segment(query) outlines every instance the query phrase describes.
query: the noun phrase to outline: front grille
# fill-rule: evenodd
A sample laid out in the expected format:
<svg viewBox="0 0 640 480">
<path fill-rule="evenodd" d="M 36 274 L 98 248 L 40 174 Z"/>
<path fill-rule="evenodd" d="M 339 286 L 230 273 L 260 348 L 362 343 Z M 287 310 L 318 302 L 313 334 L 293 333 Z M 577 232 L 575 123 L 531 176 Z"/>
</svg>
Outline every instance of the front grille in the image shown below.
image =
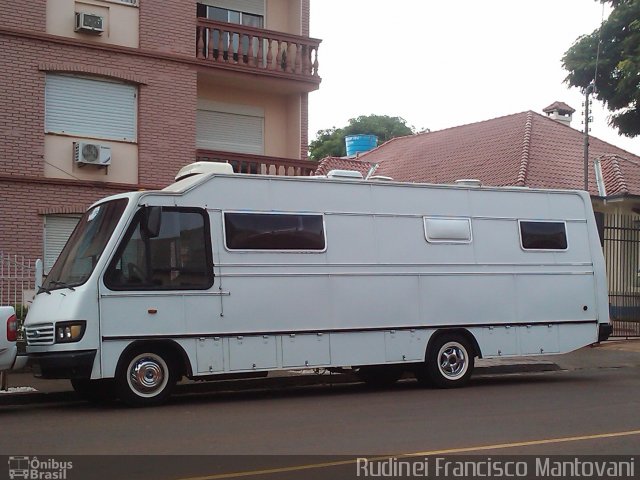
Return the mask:
<svg viewBox="0 0 640 480">
<path fill-rule="evenodd" d="M 55 332 L 54 323 L 43 323 L 41 324 L 30 325 L 25 328 L 27 341 L 27 345 L 31 346 L 50 345 L 54 343 Z"/>
</svg>

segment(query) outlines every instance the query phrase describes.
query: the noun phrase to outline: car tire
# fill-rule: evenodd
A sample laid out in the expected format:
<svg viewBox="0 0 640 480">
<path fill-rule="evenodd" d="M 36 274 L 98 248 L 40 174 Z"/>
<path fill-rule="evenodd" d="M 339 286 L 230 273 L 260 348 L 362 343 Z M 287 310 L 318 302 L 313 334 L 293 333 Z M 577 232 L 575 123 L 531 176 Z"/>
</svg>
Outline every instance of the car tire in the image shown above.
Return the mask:
<svg viewBox="0 0 640 480">
<path fill-rule="evenodd" d="M 475 352 L 469 341 L 464 336 L 457 334 L 442 334 L 435 338 L 427 350 L 425 364 L 416 371 L 416 377 L 420 383 L 441 388 L 457 388 L 465 386 L 469 381 L 474 368 Z"/>
<path fill-rule="evenodd" d="M 178 379 L 178 371 L 173 357 L 165 351 L 152 349 L 135 349 L 122 356 L 116 374 L 116 382 L 118 395 L 121 400 L 128 405 L 137 407 L 157 405 L 165 402 L 171 394 Z"/>
</svg>

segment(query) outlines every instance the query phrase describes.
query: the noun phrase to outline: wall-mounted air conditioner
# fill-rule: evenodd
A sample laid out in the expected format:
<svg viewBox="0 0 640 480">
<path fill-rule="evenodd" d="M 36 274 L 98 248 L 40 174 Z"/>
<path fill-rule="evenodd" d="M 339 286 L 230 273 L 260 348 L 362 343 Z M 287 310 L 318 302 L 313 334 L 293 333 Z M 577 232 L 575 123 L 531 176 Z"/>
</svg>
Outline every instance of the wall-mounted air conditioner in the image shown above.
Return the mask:
<svg viewBox="0 0 640 480">
<path fill-rule="evenodd" d="M 108 167 L 111 163 L 111 147 L 89 142 L 74 142 L 74 161 L 79 166 L 90 165 L 94 165 L 102 167 Z"/>
<path fill-rule="evenodd" d="M 101 34 L 104 30 L 104 21 L 103 17 L 99 15 L 79 12 L 75 12 L 75 31 L 84 33 Z"/>
</svg>

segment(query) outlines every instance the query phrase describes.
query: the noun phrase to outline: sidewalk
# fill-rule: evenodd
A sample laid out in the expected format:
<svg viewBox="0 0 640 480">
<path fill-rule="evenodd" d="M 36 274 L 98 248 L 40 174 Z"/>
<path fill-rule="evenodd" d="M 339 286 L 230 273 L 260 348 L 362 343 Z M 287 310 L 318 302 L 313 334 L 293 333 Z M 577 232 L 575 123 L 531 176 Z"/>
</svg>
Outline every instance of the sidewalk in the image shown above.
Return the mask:
<svg viewBox="0 0 640 480">
<path fill-rule="evenodd" d="M 640 367 L 640 339 L 624 340 L 616 339 L 580 349 L 569 354 L 532 357 L 492 359 L 477 359 L 474 376 L 531 373 L 594 368 Z M 271 372 L 268 377 L 237 380 L 224 380 L 213 382 L 195 382 L 186 379 L 178 385 L 176 393 L 188 393 L 217 391 L 280 388 L 289 388 L 299 386 L 353 383 L 359 380 L 352 374 L 318 374 L 311 370 L 295 370 L 282 372 Z M 30 371 L 9 373 L 8 379 L 9 391 L 0 391 L 0 405 L 12 405 L 44 402 L 78 400 L 68 380 L 45 380 L 34 377 Z"/>
</svg>

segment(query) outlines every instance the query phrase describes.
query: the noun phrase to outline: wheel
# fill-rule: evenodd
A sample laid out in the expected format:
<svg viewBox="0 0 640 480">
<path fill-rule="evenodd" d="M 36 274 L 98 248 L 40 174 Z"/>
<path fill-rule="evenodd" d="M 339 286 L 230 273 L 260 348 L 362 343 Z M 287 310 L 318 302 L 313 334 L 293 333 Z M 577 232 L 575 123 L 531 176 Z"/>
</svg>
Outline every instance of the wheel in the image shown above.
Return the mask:
<svg viewBox="0 0 640 480">
<path fill-rule="evenodd" d="M 369 386 L 376 388 L 380 388 L 389 387 L 399 380 L 403 373 L 403 369 L 392 366 L 366 366 L 358 368 L 357 375 L 358 377 Z"/>
<path fill-rule="evenodd" d="M 455 334 L 443 334 L 435 339 L 427 352 L 425 365 L 416 372 L 416 376 L 421 383 L 428 384 L 441 388 L 454 388 L 461 387 L 467 384 L 473 371 L 475 352 L 465 337 Z"/>
<path fill-rule="evenodd" d="M 115 400 L 116 395 L 115 388 L 115 382 L 111 379 L 92 380 L 88 379 L 71 379 L 71 383 L 74 390 L 81 398 L 93 403 L 107 403 Z"/>
<path fill-rule="evenodd" d="M 169 397 L 178 379 L 178 372 L 172 357 L 165 352 L 143 349 L 130 352 L 122 357 L 116 374 L 116 382 L 118 394 L 121 400 L 131 406 L 147 406 L 160 404 Z"/>
</svg>

